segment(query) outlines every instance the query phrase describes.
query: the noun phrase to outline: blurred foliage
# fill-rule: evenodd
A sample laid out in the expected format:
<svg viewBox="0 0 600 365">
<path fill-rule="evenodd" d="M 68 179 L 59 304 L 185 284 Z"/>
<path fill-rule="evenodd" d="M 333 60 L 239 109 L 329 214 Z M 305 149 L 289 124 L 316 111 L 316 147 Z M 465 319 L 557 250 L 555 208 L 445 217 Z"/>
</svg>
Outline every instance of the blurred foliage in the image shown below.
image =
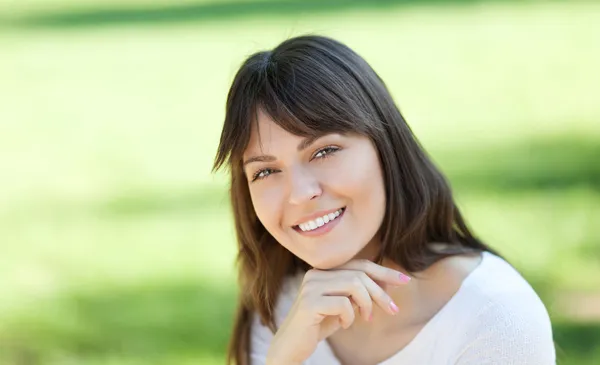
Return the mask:
<svg viewBox="0 0 600 365">
<path fill-rule="evenodd" d="M 598 100 L 600 49 L 591 46 L 600 38 L 600 6 L 597 2 L 457 0 L 319 1 L 156 1 L 0 0 L 0 238 L 0 365 L 53 365 L 222 364 L 235 304 L 234 242 L 225 175 L 209 174 L 222 122 L 226 93 L 234 73 L 245 56 L 257 50 L 271 47 L 288 37 L 305 33 L 322 33 L 344 41 L 366 58 L 384 79 L 421 142 L 448 176 L 471 226 L 485 240 L 505 255 L 530 281 L 551 311 L 560 364 L 577 365 L 596 364 L 600 356 L 600 207 L 600 104 Z"/>
<path fill-rule="evenodd" d="M 524 1 L 506 0 L 372 0 L 367 1 L 361 0 L 244 0 L 230 1 L 208 0 L 186 0 L 177 2 L 138 0 L 131 0 L 119 2 L 110 0 L 100 3 L 95 1 L 87 2 L 68 0 L 49 1 L 33 0 L 20 5 L 9 4 L 13 9 L 6 12 L 8 24 L 37 27 L 74 27 L 145 23 L 155 24 L 189 22 L 213 21 L 252 17 L 268 18 L 274 16 L 287 16 L 291 14 L 336 13 L 347 11 L 374 10 L 383 11 L 401 6 L 444 6 L 469 5 L 496 2 L 510 2 L 519 3 Z"/>
</svg>

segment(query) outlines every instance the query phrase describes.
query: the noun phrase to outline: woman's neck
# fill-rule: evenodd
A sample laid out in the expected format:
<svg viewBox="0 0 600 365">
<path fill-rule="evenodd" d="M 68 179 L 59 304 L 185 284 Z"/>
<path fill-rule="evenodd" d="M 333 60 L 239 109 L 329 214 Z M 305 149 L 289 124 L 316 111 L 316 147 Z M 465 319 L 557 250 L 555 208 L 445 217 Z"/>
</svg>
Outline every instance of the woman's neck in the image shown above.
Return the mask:
<svg viewBox="0 0 600 365">
<path fill-rule="evenodd" d="M 358 317 L 354 324 L 346 331 L 354 337 L 366 339 L 371 338 L 383 338 L 397 332 L 425 325 L 454 295 L 460 287 L 463 281 L 479 264 L 481 260 L 481 254 L 472 254 L 452 256 L 442 259 L 423 271 L 412 275 L 412 279 L 408 284 L 396 287 L 386 285 L 384 289 L 399 308 L 399 312 L 392 316 L 379 307 L 374 305 L 372 321 L 367 322 Z M 384 259 L 382 265 L 406 273 L 408 272 L 390 260 Z"/>
</svg>

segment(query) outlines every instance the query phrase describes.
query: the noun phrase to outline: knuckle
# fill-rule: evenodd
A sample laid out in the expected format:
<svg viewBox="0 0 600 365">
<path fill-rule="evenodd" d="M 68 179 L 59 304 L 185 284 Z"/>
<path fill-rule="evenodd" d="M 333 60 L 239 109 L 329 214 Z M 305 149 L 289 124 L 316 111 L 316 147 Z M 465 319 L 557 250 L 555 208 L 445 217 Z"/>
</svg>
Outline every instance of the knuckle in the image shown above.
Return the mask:
<svg viewBox="0 0 600 365">
<path fill-rule="evenodd" d="M 354 313 L 354 309 L 351 302 L 349 298 L 345 297 L 344 297 L 342 301 L 342 305 L 344 309 L 345 310 Z"/>
<path fill-rule="evenodd" d="M 360 259 L 359 261 L 358 259 L 358 264 L 359 264 L 361 268 L 366 270 L 369 267 L 370 261 L 366 259 Z"/>
<path fill-rule="evenodd" d="M 349 308 L 347 305 L 345 308 L 346 313 L 351 322 L 352 321 L 353 321 L 355 317 L 355 311 L 351 304 L 350 306 L 349 304 Z"/>
<path fill-rule="evenodd" d="M 355 275 L 351 277 L 350 284 L 355 288 L 359 288 L 363 286 L 364 285 L 360 277 L 361 276 Z"/>
<path fill-rule="evenodd" d="M 366 274 L 366 273 L 361 271 L 362 272 L 358 272 L 358 277 L 362 280 L 367 280 L 371 278 Z"/>
</svg>

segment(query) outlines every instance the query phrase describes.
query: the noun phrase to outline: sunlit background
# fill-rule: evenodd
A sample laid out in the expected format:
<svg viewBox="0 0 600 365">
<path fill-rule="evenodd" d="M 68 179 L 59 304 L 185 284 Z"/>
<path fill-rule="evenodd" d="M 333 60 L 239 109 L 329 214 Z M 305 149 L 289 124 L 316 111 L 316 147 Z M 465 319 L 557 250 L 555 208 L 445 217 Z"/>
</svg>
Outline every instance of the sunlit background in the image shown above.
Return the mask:
<svg viewBox="0 0 600 365">
<path fill-rule="evenodd" d="M 235 302 L 234 239 L 224 174 L 212 175 L 210 171 L 224 117 L 225 97 L 234 74 L 246 55 L 272 47 L 287 38 L 307 33 L 329 35 L 346 43 L 369 61 L 387 84 L 419 139 L 451 180 L 459 202 L 476 233 L 502 253 L 523 273 L 542 297 L 552 316 L 560 365 L 600 364 L 600 3 L 591 1 L 426 1 L 243 0 L 238 2 L 201 0 L 0 0 L 0 365 L 154 365 L 223 364 Z"/>
</svg>

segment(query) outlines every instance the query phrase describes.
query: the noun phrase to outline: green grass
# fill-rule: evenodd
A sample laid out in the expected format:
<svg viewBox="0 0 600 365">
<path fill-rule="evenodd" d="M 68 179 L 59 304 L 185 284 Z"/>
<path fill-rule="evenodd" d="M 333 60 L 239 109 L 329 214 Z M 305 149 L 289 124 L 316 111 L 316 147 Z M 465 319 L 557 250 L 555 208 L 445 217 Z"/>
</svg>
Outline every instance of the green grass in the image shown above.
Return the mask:
<svg viewBox="0 0 600 365">
<path fill-rule="evenodd" d="M 1 27 L 0 95 L 0 365 L 53 365 L 222 364 L 235 300 L 233 260 L 235 249 L 224 176 L 209 174 L 223 118 L 224 103 L 229 83 L 243 58 L 256 50 L 271 47 L 288 37 L 309 32 L 331 35 L 349 44 L 369 61 L 387 83 L 416 134 L 451 180 L 460 204 L 476 232 L 510 259 L 534 285 L 551 311 L 561 364 L 590 365 L 600 357 L 600 315 L 583 315 L 600 289 L 600 133 L 598 96 L 600 49 L 591 46 L 600 38 L 600 7 L 595 3 L 462 1 L 403 2 L 367 7 L 310 4 L 308 14 L 296 14 L 287 4 L 264 14 L 249 10 L 242 16 L 223 13 L 181 17 L 169 7 L 147 14 L 148 1 L 102 2 L 57 1 L 16 3 L 10 12 L 2 11 L 0 18 L 15 20 Z M 73 15 L 78 10 L 78 22 L 20 22 L 16 20 Z M 106 21 L 106 10 L 140 18 L 144 21 Z M 181 1 L 198 9 L 217 9 L 212 2 Z M 249 2 L 245 9 L 261 9 L 269 2 Z"/>
</svg>

